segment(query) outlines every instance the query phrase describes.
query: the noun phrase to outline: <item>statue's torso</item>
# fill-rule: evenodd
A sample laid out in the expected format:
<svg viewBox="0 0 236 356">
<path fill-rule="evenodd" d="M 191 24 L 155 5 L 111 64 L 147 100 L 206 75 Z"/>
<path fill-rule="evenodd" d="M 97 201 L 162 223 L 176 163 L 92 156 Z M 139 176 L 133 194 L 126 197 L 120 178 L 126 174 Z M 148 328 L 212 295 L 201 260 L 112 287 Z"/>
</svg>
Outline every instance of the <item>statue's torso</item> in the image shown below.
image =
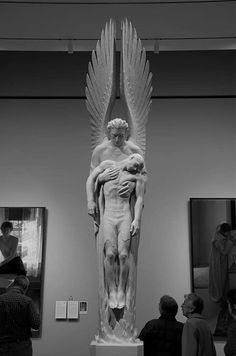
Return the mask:
<svg viewBox="0 0 236 356">
<path fill-rule="evenodd" d="M 121 171 L 116 179 L 108 181 L 104 185 L 105 208 L 105 211 L 130 211 L 129 198 L 129 197 L 124 198 L 119 195 L 119 190 L 121 186 L 121 183 L 125 181 L 125 178 L 129 176 L 130 175 L 127 175 L 125 171 Z"/>
<path fill-rule="evenodd" d="M 3 236 L 0 236 L 0 250 L 4 258 L 6 258 L 10 255 L 15 243 L 16 237 L 12 236 L 10 236 L 6 239 L 3 238 Z"/>
</svg>

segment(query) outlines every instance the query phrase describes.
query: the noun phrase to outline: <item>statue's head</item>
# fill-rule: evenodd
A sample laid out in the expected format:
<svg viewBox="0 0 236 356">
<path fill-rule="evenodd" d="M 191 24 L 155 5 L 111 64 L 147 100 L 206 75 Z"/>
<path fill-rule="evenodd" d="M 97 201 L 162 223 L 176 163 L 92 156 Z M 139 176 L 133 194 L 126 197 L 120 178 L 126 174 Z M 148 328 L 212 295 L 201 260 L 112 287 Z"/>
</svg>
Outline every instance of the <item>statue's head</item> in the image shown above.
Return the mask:
<svg viewBox="0 0 236 356">
<path fill-rule="evenodd" d="M 10 235 L 11 231 L 12 233 L 13 228 L 13 224 L 9 221 L 4 221 L 1 225 L 1 230 L 3 234 L 3 235 L 7 236 Z"/>
<path fill-rule="evenodd" d="M 135 174 L 136 173 L 140 173 L 144 167 L 144 161 L 143 157 L 139 154 L 137 153 L 133 153 L 135 154 L 131 154 L 127 159 L 126 166 L 127 171 L 128 171 Z"/>
<path fill-rule="evenodd" d="M 111 129 L 115 129 L 113 128 L 127 130 L 128 128 L 128 123 L 124 120 L 120 118 L 116 118 L 114 119 L 109 121 L 107 126 L 108 132 Z"/>
<path fill-rule="evenodd" d="M 124 143 L 127 138 L 128 123 L 124 120 L 120 118 L 116 118 L 108 122 L 107 128 L 108 132 L 108 137 L 110 141 L 111 139 L 112 144 L 117 147 L 121 147 Z"/>
</svg>

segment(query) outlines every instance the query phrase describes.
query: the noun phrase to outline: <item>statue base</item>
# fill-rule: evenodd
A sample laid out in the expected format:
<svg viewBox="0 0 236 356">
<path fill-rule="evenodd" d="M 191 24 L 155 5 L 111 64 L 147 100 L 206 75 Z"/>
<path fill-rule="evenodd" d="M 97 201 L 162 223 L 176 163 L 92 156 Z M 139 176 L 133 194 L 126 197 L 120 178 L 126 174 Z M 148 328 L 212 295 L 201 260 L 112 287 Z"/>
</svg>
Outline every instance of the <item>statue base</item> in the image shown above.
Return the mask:
<svg viewBox="0 0 236 356">
<path fill-rule="evenodd" d="M 143 356 L 143 343 L 144 342 L 140 341 L 136 343 L 124 343 L 120 344 L 116 343 L 99 343 L 95 341 L 92 341 L 90 345 L 90 356 L 121 356 L 119 355 L 126 356 Z"/>
</svg>

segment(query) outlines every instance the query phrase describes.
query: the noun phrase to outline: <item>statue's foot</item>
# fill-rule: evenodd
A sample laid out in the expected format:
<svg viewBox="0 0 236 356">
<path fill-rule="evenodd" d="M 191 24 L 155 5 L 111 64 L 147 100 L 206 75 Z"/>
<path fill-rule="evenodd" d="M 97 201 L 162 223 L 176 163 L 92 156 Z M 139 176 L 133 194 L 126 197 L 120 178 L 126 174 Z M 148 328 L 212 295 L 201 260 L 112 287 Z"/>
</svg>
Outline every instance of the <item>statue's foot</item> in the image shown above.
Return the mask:
<svg viewBox="0 0 236 356">
<path fill-rule="evenodd" d="M 122 291 L 118 291 L 117 296 L 117 308 L 120 309 L 125 307 L 125 301 L 126 303 L 125 297 L 125 293 Z"/>
<path fill-rule="evenodd" d="M 113 309 L 117 307 L 117 303 L 116 294 L 115 292 L 111 292 L 109 295 L 108 303 L 110 308 Z"/>
</svg>

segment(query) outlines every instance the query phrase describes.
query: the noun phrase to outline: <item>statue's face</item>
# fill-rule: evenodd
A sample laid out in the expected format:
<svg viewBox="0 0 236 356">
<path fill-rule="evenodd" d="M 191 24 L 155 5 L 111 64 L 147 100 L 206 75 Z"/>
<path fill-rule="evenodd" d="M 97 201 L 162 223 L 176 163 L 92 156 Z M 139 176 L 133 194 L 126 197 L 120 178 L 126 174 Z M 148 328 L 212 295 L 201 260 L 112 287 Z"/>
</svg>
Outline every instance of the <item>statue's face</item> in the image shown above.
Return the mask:
<svg viewBox="0 0 236 356">
<path fill-rule="evenodd" d="M 126 166 L 127 171 L 134 174 L 139 173 L 141 172 L 142 168 L 141 164 L 140 163 L 140 159 L 139 159 L 134 155 L 132 155 L 128 158 Z"/>
<path fill-rule="evenodd" d="M 126 131 L 125 129 L 115 128 L 111 128 L 110 131 L 109 136 L 110 140 L 114 146 L 119 147 L 121 147 L 124 143 L 126 139 Z"/>
</svg>

